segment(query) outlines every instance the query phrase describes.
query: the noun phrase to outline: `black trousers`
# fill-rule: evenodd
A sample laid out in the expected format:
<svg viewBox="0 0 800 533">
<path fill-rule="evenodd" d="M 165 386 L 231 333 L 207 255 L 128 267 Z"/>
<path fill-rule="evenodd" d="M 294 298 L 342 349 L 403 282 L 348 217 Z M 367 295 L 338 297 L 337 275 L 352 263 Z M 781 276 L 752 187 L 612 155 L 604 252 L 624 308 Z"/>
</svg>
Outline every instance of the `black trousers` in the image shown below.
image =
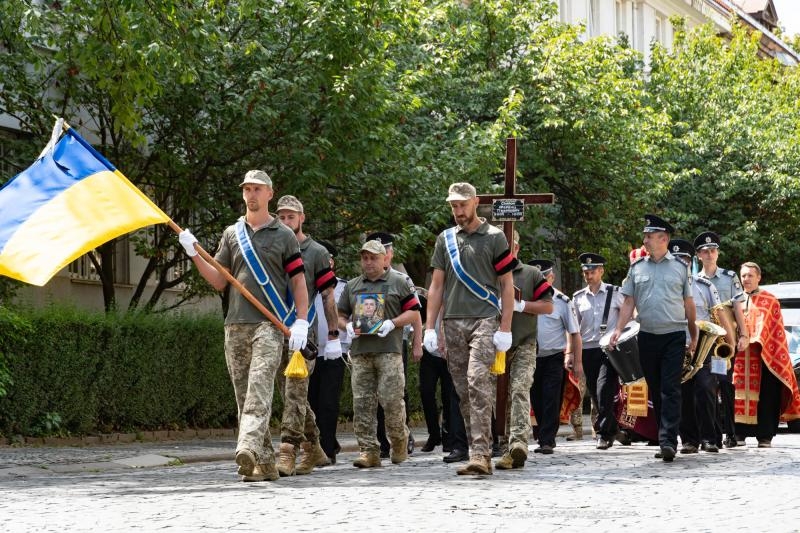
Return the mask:
<svg viewBox="0 0 800 533">
<path fill-rule="evenodd" d="M 659 446 L 667 446 L 677 449 L 677 444 L 681 413 L 681 376 L 686 340 L 686 335 L 684 330 L 665 334 L 654 334 L 643 332 L 638 333 L 638 343 L 640 360 L 647 384 L 650 389 L 656 418 L 659 429 Z"/>
<path fill-rule="evenodd" d="M 699 446 L 703 441 L 711 443 L 718 444 L 716 427 L 717 409 L 717 393 L 718 383 L 717 376 L 710 371 L 710 362 L 707 362 L 697 373 L 694 377 L 682 384 L 681 389 L 682 406 L 681 411 L 680 434 L 681 440 L 684 445 L 688 444 Z"/>
<path fill-rule="evenodd" d="M 390 449 L 390 444 L 387 437 L 385 427 L 385 416 L 383 408 L 379 403 L 377 411 L 377 437 L 380 443 L 381 451 L 388 453 Z M 407 348 L 408 342 L 403 340 L 402 359 L 404 372 L 407 376 L 408 351 Z M 409 417 L 409 401 L 407 385 L 405 385 L 403 398 L 405 403 L 407 416 L 406 422 L 408 425 Z"/>
<path fill-rule="evenodd" d="M 761 358 L 761 374 L 758 405 L 757 406 L 757 424 L 749 424 L 735 423 L 736 435 L 743 437 L 754 436 L 759 440 L 771 440 L 777 433 L 779 423 L 781 395 L 783 385 L 772 373 Z"/>
<path fill-rule="evenodd" d="M 449 447 L 449 440 L 450 396 L 453 390 L 452 380 L 445 359 L 432 355 L 428 351 L 423 349 L 423 353 L 419 367 L 419 390 L 428 433 L 428 439 L 441 440 L 445 447 Z M 441 425 L 440 422 L 440 412 L 436 398 L 437 383 L 439 385 L 442 405 L 441 414 Z"/>
<path fill-rule="evenodd" d="M 463 451 L 465 453 L 469 452 L 464 420 L 460 410 L 460 398 L 453 387 L 450 395 L 449 410 L 449 430 L 450 442 L 453 452 Z"/>
<path fill-rule="evenodd" d="M 531 403 L 536 419 L 538 429 L 537 434 L 537 439 L 540 445 L 555 446 L 555 440 L 560 422 L 559 417 L 563 394 L 564 360 L 564 351 L 555 354 L 537 358 L 533 384 L 531 388 Z"/>
<path fill-rule="evenodd" d="M 729 438 L 734 438 L 736 433 L 734 411 L 735 389 L 732 380 L 733 369 L 731 364 L 731 369 L 729 369 L 726 376 L 721 376 L 718 378 L 719 386 L 719 397 L 717 423 L 717 444 L 721 446 L 723 433 Z"/>
<path fill-rule="evenodd" d="M 332 457 L 339 451 L 340 447 L 336 437 L 341 391 L 345 369 L 345 363 L 343 358 L 328 360 L 317 357 L 314 370 L 309 379 L 308 397 L 309 403 L 315 415 L 318 428 L 320 432 L 320 444 L 327 456 Z"/>
<path fill-rule="evenodd" d="M 594 425 L 595 431 L 602 440 L 612 441 L 619 430 L 617 419 L 615 415 L 614 398 L 619 389 L 619 381 L 617 372 L 611 364 L 606 354 L 599 348 L 591 348 L 582 350 L 582 359 L 587 388 L 592 400 L 597 407 L 598 415 Z"/>
</svg>

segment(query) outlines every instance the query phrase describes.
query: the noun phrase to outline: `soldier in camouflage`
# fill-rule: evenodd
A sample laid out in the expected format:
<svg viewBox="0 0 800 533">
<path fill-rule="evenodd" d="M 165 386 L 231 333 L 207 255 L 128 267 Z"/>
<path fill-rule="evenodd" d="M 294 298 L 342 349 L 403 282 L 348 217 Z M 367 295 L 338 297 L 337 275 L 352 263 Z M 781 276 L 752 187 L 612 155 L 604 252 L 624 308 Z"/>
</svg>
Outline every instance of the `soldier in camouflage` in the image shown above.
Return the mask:
<svg viewBox="0 0 800 533">
<path fill-rule="evenodd" d="M 405 385 L 405 374 L 401 357 L 403 327 L 419 319 L 420 306 L 413 284 L 408 277 L 384 266 L 386 250 L 379 240 L 369 240 L 361 247 L 360 258 L 362 275 L 348 281 L 337 303 L 340 328 L 346 331 L 352 340 L 350 354 L 352 363 L 351 380 L 353 393 L 354 431 L 361 453 L 352 465 L 361 468 L 381 467 L 380 446 L 377 436 L 377 407 L 379 402 L 384 407 L 386 429 L 390 442 L 390 456 L 392 463 L 399 464 L 407 459 L 408 428 L 406 424 L 406 408 L 403 396 Z M 353 325 L 353 317 L 363 314 L 363 303 L 370 301 L 370 317 L 379 317 L 381 321 L 372 333 Z"/>
<path fill-rule="evenodd" d="M 274 382 L 283 350 L 283 335 L 276 325 L 264 320 L 263 314 L 237 291 L 231 291 L 228 312 L 225 319 L 225 355 L 237 402 L 239 423 L 236 463 L 243 481 L 273 481 L 279 478 L 269 429 Z M 262 290 L 240 244 L 240 229 L 244 231 L 243 242 L 253 250 L 278 294 L 286 294 L 290 289 L 296 308 L 297 319 L 290 329 L 289 348 L 300 351 L 306 345 L 309 325 L 307 321 L 308 297 L 299 245 L 293 233 L 268 212 L 268 203 L 273 198 L 272 180 L 262 170 L 250 170 L 240 185 L 246 206 L 246 214 L 224 231 L 215 259 L 266 307 L 275 307 Z M 198 241 L 187 228 L 179 236 L 180 242 L 202 276 L 217 290 L 223 291 L 228 283 L 227 278 L 198 254 L 195 246 Z"/>
</svg>

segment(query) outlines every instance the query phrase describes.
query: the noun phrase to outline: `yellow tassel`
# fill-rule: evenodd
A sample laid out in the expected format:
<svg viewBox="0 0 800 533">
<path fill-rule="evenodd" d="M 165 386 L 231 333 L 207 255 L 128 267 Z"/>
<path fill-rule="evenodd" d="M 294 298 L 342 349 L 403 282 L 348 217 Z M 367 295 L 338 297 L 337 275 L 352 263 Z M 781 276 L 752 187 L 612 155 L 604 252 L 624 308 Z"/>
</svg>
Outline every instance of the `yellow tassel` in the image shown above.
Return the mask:
<svg viewBox="0 0 800 533">
<path fill-rule="evenodd" d="M 289 378 L 298 378 L 300 379 L 308 377 L 308 370 L 304 359 L 300 351 L 295 351 L 291 357 L 284 373 L 285 376 Z"/>
<path fill-rule="evenodd" d="M 502 351 L 497 351 L 495 355 L 495 359 L 492 365 L 489 370 L 491 374 L 499 375 L 505 373 L 505 360 L 506 352 Z"/>
</svg>

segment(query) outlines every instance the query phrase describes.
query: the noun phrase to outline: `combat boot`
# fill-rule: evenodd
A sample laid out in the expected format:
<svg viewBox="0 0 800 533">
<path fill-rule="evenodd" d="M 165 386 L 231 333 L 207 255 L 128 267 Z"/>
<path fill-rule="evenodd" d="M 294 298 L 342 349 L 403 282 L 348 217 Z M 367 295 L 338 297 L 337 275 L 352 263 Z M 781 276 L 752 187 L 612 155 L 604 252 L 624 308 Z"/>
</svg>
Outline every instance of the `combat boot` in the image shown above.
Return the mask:
<svg viewBox="0 0 800 533">
<path fill-rule="evenodd" d="M 376 450 L 375 452 L 361 452 L 358 458 L 353 461 L 353 466 L 360 468 L 364 468 L 381 467 L 381 460 L 379 454 Z"/>
<path fill-rule="evenodd" d="M 403 439 L 401 440 L 394 440 L 391 442 L 390 459 L 393 464 L 398 464 L 404 462 L 408 457 L 407 439 Z"/>
<path fill-rule="evenodd" d="M 525 463 L 527 459 L 528 449 L 527 445 L 521 442 L 516 442 L 511 445 L 510 450 L 510 455 L 513 461 L 512 465 L 514 469 L 519 468 L 523 468 Z"/>
<path fill-rule="evenodd" d="M 303 475 L 310 474 L 316 466 L 325 465 L 329 464 L 329 460 L 320 446 L 319 443 L 312 443 L 307 441 L 302 443 L 303 454 L 299 463 L 296 468 L 295 473 L 298 475 Z"/>
<path fill-rule="evenodd" d="M 241 481 L 248 482 L 273 481 L 277 480 L 280 476 L 273 462 L 268 464 L 259 464 L 254 467 L 252 474 L 243 476 Z"/>
<path fill-rule="evenodd" d="M 296 452 L 297 452 L 295 445 L 288 443 L 281 443 L 280 446 L 279 458 L 276 466 L 280 476 L 286 477 L 294 475 L 295 473 Z"/>
<path fill-rule="evenodd" d="M 492 475 L 492 465 L 488 456 L 476 455 L 472 455 L 467 465 L 457 470 L 457 475 Z"/>
<path fill-rule="evenodd" d="M 238 475 L 250 476 L 255 468 L 256 464 L 256 459 L 254 453 L 246 448 L 241 450 L 237 451 L 235 459 L 236 463 L 238 466 Z"/>
<path fill-rule="evenodd" d="M 495 462 L 494 467 L 500 470 L 509 470 L 513 468 L 513 459 L 509 453 L 505 453 L 499 460 Z"/>
</svg>

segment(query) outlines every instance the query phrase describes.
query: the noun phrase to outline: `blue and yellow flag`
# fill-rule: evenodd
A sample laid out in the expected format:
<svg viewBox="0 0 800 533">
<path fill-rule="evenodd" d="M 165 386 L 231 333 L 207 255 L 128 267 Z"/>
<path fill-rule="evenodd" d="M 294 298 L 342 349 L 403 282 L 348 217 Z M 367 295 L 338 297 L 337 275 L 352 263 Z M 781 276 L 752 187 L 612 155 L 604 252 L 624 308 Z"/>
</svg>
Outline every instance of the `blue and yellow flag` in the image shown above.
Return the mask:
<svg viewBox="0 0 800 533">
<path fill-rule="evenodd" d="M 52 149 L 45 151 L 35 163 L 0 188 L 0 274 L 35 285 L 44 285 L 60 270 L 77 258 L 103 243 L 144 226 L 169 221 L 169 217 L 153 203 L 120 172 L 72 129 L 68 129 Z"/>
</svg>

